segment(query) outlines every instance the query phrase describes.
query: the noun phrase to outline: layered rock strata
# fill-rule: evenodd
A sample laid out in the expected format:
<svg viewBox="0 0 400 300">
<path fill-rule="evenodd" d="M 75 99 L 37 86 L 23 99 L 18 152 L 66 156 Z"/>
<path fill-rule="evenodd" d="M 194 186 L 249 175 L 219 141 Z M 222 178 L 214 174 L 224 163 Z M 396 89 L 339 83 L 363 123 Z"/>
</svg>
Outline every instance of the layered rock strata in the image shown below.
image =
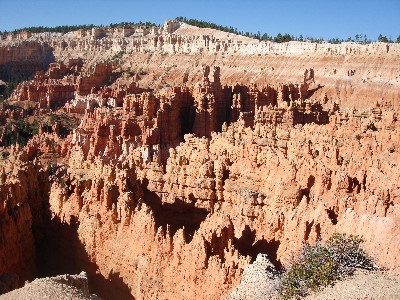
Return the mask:
<svg viewBox="0 0 400 300">
<path fill-rule="evenodd" d="M 65 34 L 45 33 L 36 34 L 2 35 L 0 41 L 0 51 L 1 55 L 0 68 L 6 68 L 0 78 L 7 81 L 6 74 L 16 74 L 24 68 L 31 74 L 55 61 L 62 61 L 67 64 L 72 59 L 85 59 L 85 69 L 94 68 L 96 64 L 107 61 L 120 61 L 121 70 L 130 74 L 134 73 L 143 85 L 154 88 L 179 85 L 183 75 L 190 70 L 191 76 L 188 80 L 193 84 L 202 78 L 202 65 L 217 65 L 222 67 L 222 84 L 234 85 L 237 81 L 247 85 L 254 83 L 263 85 L 302 81 L 302 73 L 305 67 L 312 67 L 319 76 L 320 90 L 320 99 L 326 94 L 329 98 L 335 98 L 336 102 L 347 108 L 354 107 L 361 109 L 383 99 L 395 105 L 399 103 L 398 91 L 400 82 L 398 68 L 399 44 L 375 43 L 364 45 L 353 43 L 338 44 L 301 42 L 275 43 L 256 40 L 241 36 L 209 29 L 202 29 L 169 20 L 163 27 L 136 26 L 121 28 L 95 28 L 87 32 L 82 30 Z M 7 66 L 15 67 L 17 72 L 7 72 Z M 20 68 L 20 63 L 27 66 Z"/>
<path fill-rule="evenodd" d="M 14 104 L 27 103 L 37 108 L 31 117 L 57 113 L 76 115 L 82 120 L 66 137 L 55 127 L 48 131 L 43 126 L 24 148 L 12 147 L 8 160 L 2 160 L 0 194 L 3 204 L 1 229 L 7 239 L 0 241 L 1 272 L 16 273 L 22 282 L 39 274 L 52 275 L 87 271 L 92 290 L 107 299 L 222 299 L 240 282 L 244 269 L 261 253 L 266 253 L 276 268 L 286 264 L 292 252 L 299 249 L 302 242 L 328 238 L 334 232 L 364 235 L 367 251 L 376 257 L 376 263 L 398 272 L 400 264 L 397 253 L 400 246 L 400 217 L 397 209 L 400 204 L 399 169 L 400 133 L 398 129 L 399 104 L 395 54 L 398 45 L 375 44 L 367 46 L 351 45 L 346 53 L 341 52 L 346 45 L 332 46 L 338 53 L 326 53 L 325 45 L 306 44 L 294 50 L 295 43 L 286 44 L 286 50 L 276 51 L 285 45 L 270 44 L 277 56 L 259 56 L 254 41 L 243 38 L 244 45 L 234 37 L 230 43 L 222 33 L 212 32 L 213 38 L 191 36 L 193 28 L 170 21 L 162 28 L 135 27 L 122 30 L 101 29 L 58 35 L 40 35 L 45 43 L 53 43 L 54 51 L 63 62 L 51 64 L 46 72 L 38 72 L 34 79 L 20 84 L 10 99 Z M 195 47 L 201 44 L 208 48 L 199 56 L 176 49 L 176 54 L 165 55 L 157 52 L 168 49 L 167 45 L 186 42 Z M 112 52 L 116 36 L 128 49 L 134 45 L 126 42 L 140 40 L 140 46 L 112 61 L 100 61 Z M 370 68 L 375 74 L 384 73 L 382 81 L 367 81 L 363 88 L 356 77 Z M 225 43 L 220 54 L 209 56 L 218 35 Z M 302 63 L 311 61 L 303 47 L 310 48 L 310 55 L 322 55 L 306 70 Z M 134 59 L 140 64 L 147 63 L 149 69 L 127 74 L 127 68 L 135 68 Z M 8 37 L 1 44 L 17 44 L 32 37 Z M 290 78 L 283 83 L 273 79 L 275 68 Z M 244 72 L 242 68 L 260 63 L 267 69 L 257 74 L 257 68 Z M 4 120 L 21 118 L 10 110 L 2 115 Z M 332 84 L 346 68 L 351 70 L 344 79 Z M 223 57 L 235 49 L 240 59 Z M 329 69 L 340 62 L 346 62 L 331 75 Z M 196 64 L 193 73 L 180 71 Z M 73 59 L 72 53 L 82 55 L 84 60 Z M 153 47 L 147 44 L 149 37 L 155 37 Z M 96 49 L 102 58 L 91 56 Z M 297 50 L 300 54 L 299 61 L 294 60 Z M 76 44 L 76 35 L 83 39 Z"/>
</svg>

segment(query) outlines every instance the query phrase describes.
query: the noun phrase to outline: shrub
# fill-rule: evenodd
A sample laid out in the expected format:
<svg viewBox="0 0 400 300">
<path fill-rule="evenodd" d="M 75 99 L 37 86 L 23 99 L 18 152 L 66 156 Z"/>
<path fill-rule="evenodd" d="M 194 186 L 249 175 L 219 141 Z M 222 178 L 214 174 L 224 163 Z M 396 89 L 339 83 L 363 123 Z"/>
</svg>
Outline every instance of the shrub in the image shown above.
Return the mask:
<svg viewBox="0 0 400 300">
<path fill-rule="evenodd" d="M 334 233 L 328 241 L 326 246 L 330 253 L 337 263 L 339 268 L 340 274 L 350 275 L 354 272 L 356 268 L 360 268 L 370 270 L 376 269 L 373 263 L 373 259 L 363 250 L 362 245 L 364 241 L 361 237 L 350 235 L 348 238 L 345 234 Z"/>
<path fill-rule="evenodd" d="M 36 118 L 32 124 L 27 120 L 19 119 L 18 122 L 9 123 L 8 122 L 4 128 L 2 145 L 4 148 L 17 143 L 20 145 L 25 146 L 29 140 L 32 136 L 38 133 L 39 125 L 38 120 L 37 122 Z M 15 128 L 13 128 L 13 123 L 14 125 Z"/>
<path fill-rule="evenodd" d="M 3 151 L 1 154 L 1 155 L 3 159 L 7 159 L 8 158 L 10 153 L 7 151 Z"/>
<path fill-rule="evenodd" d="M 279 290 L 280 296 L 285 299 L 307 295 L 312 291 L 316 291 L 322 287 L 329 285 L 342 278 L 353 274 L 356 268 L 361 268 L 369 270 L 375 269 L 372 258 L 368 256 L 362 248 L 363 239 L 357 236 L 334 233 L 325 245 L 319 240 L 314 246 L 307 243 L 303 245 L 301 252 L 297 259 L 293 259 L 291 266 L 282 277 Z"/>
</svg>

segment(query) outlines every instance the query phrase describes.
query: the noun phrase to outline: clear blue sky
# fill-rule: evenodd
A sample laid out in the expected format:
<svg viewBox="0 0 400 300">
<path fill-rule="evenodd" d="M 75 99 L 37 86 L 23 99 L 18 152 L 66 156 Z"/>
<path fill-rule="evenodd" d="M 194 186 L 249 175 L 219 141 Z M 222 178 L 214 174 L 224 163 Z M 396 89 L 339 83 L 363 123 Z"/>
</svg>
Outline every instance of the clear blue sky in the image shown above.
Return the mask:
<svg viewBox="0 0 400 300">
<path fill-rule="evenodd" d="M 235 27 L 239 30 L 243 31 L 267 33 L 274 36 L 279 32 L 307 36 L 329 38 L 333 37 L 346 38 L 359 33 L 365 34 L 371 39 L 376 39 L 380 33 L 395 39 L 400 35 L 400 0 L 299 0 L 257 0 L 251 1 L 241 0 L 222 1 L 214 0 L 182 0 L 174 1 L 144 0 L 138 1 L 118 0 L 112 1 L 96 0 L 72 0 L 68 1 L 56 0 L 0 0 L 0 30 L 12 30 L 23 27 L 32 26 L 45 26 L 91 24 L 106 24 L 124 21 L 150 21 L 156 23 L 162 23 L 166 20 L 181 16 L 209 21 L 222 25 Z"/>
</svg>

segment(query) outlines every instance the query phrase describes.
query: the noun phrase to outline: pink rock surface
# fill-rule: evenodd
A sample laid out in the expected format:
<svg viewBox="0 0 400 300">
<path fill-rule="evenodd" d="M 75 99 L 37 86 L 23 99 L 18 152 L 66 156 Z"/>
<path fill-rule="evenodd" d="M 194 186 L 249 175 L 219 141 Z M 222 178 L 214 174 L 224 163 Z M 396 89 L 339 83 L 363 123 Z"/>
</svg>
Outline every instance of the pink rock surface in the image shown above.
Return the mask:
<svg viewBox="0 0 400 300">
<path fill-rule="evenodd" d="M 105 298 L 162 299 L 222 299 L 240 282 L 243 270 L 260 253 L 265 253 L 276 266 L 286 265 L 292 252 L 298 250 L 304 241 L 314 242 L 318 238 L 327 239 L 334 231 L 361 235 L 366 239 L 365 247 L 380 265 L 399 272 L 400 226 L 400 188 L 398 182 L 400 177 L 399 87 L 396 73 L 398 45 L 373 44 L 369 45 L 317 45 L 309 43 L 263 44 L 245 39 L 240 44 L 235 36 L 231 42 L 207 37 L 200 43 L 190 27 L 168 22 L 164 29 L 151 33 L 148 28 L 134 28 L 136 35 L 109 29 L 72 33 L 67 37 L 53 36 L 54 53 L 61 62 L 51 64 L 47 72 L 38 72 L 34 79 L 19 85 L 12 98 L 16 102 L 39 103 L 38 115 L 46 111 L 80 116 L 81 123 L 64 139 L 55 125 L 50 131 L 42 128 L 23 149 L 13 146 L 9 159 L 2 161 L 0 193 L 1 208 L 0 272 L 14 272 L 23 280 L 34 278 L 38 272 L 51 275 L 87 271 L 91 291 Z M 102 60 L 114 52 L 112 45 L 126 46 L 119 60 Z M 20 118 L 12 110 L 0 115 L 5 121 Z M 13 43 L 22 49 L 36 49 L 11 39 L 0 44 Z M 206 44 L 201 53 L 196 52 L 202 43 Z M 54 157 L 53 166 L 45 165 Z M 136 69 L 145 64 L 145 71 Z"/>
</svg>

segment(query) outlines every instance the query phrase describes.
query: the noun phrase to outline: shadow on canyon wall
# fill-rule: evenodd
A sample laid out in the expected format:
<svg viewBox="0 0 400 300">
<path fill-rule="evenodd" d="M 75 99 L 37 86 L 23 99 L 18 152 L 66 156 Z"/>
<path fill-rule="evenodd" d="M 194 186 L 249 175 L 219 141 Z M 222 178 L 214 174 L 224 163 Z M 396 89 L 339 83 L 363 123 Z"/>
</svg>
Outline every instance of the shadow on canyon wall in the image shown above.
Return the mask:
<svg viewBox="0 0 400 300">
<path fill-rule="evenodd" d="M 109 274 L 109 278 L 105 278 L 103 275 L 99 274 L 98 269 L 95 263 L 91 262 L 84 246 L 79 239 L 77 231 L 79 226 L 79 222 L 76 217 L 70 220 L 71 225 L 61 221 L 58 217 L 54 217 L 50 220 L 48 217 L 45 231 L 41 241 L 37 243 L 37 264 L 40 277 L 56 276 L 62 274 L 79 274 L 82 270 L 88 274 L 89 286 L 90 292 L 96 294 L 104 299 L 125 299 L 134 300 L 130 288 L 126 285 L 118 272 Z"/>
<path fill-rule="evenodd" d="M 264 239 L 260 239 L 256 241 L 256 232 L 249 227 L 247 224 L 242 232 L 242 237 L 234 239 L 234 244 L 235 248 L 237 248 L 239 253 L 244 256 L 250 256 L 253 262 L 259 253 L 267 254 L 269 259 L 274 265 L 276 268 L 281 269 L 282 265 L 281 261 L 277 259 L 277 251 L 280 245 L 280 241 L 275 239 L 268 241 Z"/>
<path fill-rule="evenodd" d="M 153 211 L 157 228 L 161 226 L 164 231 L 169 227 L 172 236 L 180 229 L 184 229 L 184 233 L 187 244 L 192 240 L 194 233 L 199 229 L 201 224 L 206 218 L 209 212 L 203 208 L 197 208 L 195 205 L 196 200 L 192 194 L 189 196 L 190 204 L 180 199 L 175 199 L 175 203 L 163 203 L 160 197 L 154 192 L 147 190 L 148 181 L 145 179 L 142 185 L 144 193 L 144 202 L 151 207 Z"/>
<path fill-rule="evenodd" d="M 53 53 L 53 48 L 48 46 L 44 46 L 38 45 L 36 49 L 27 57 L 23 56 L 23 52 L 12 55 L 12 59 L 0 65 L 0 80 L 8 82 L 20 82 L 24 80 L 27 80 L 35 75 L 37 71 L 44 70 L 42 71 L 47 71 L 49 64 L 55 62 L 55 57 Z"/>
</svg>

